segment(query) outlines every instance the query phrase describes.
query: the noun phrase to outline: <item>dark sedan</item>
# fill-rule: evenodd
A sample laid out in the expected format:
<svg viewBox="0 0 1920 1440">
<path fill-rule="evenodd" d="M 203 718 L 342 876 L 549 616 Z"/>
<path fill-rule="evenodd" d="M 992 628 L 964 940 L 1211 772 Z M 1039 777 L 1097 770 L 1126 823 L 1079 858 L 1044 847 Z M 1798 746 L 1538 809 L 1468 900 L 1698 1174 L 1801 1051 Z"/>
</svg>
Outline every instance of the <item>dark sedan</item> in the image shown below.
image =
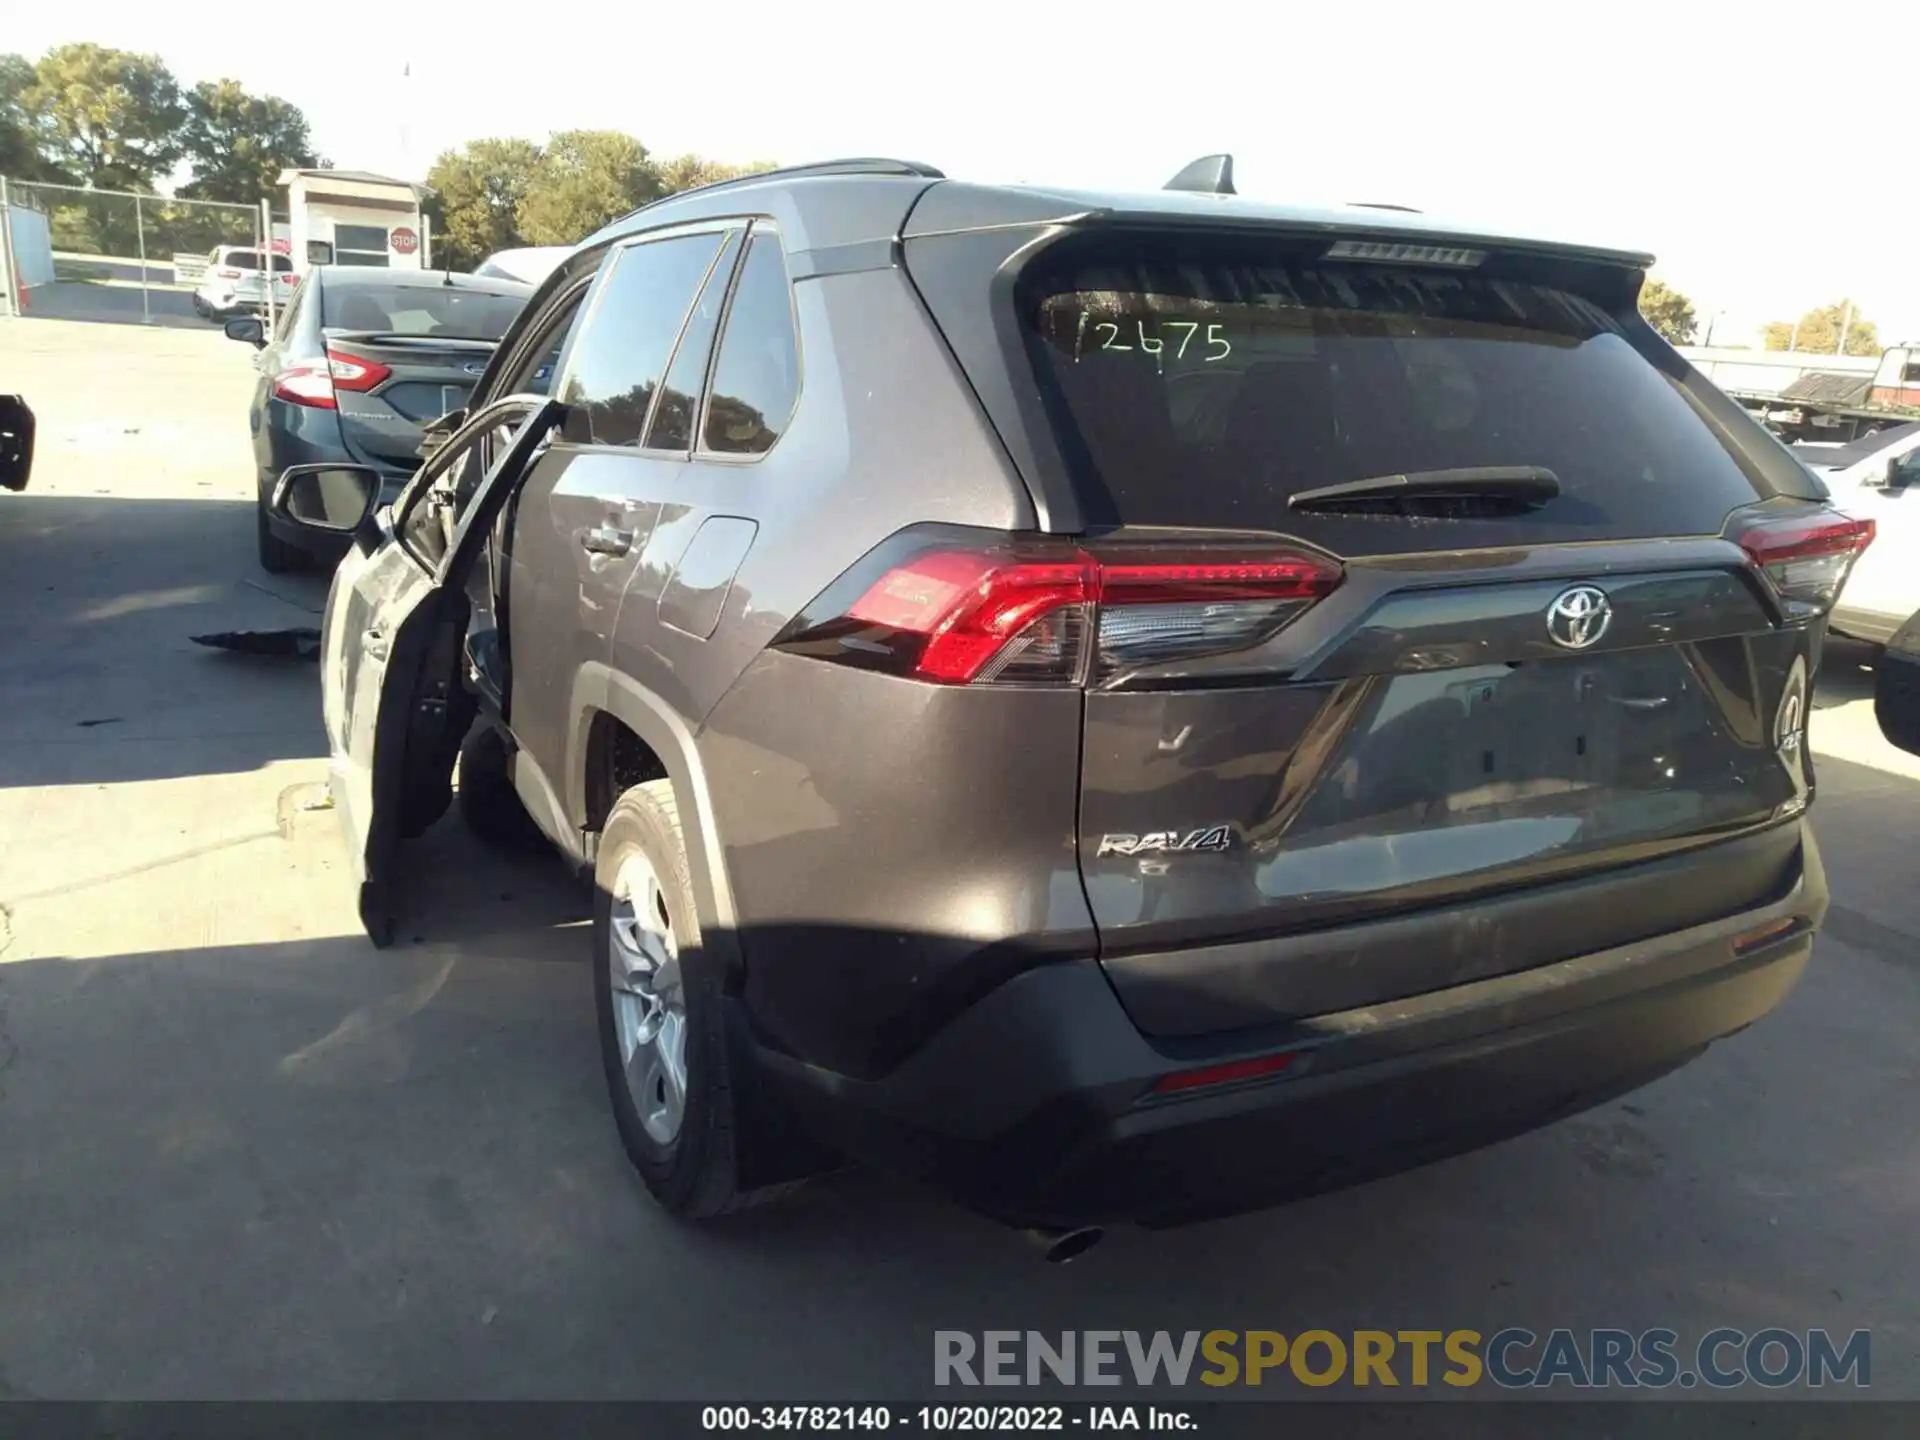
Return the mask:
<svg viewBox="0 0 1920 1440">
<path fill-rule="evenodd" d="M 275 478 L 290 465 L 335 461 L 369 466 L 383 477 L 382 501 L 392 499 L 418 466 L 423 425 L 463 405 L 505 331 L 533 289 L 511 280 L 462 274 L 333 266 L 316 268 L 303 279 L 269 339 L 260 320 L 249 318 L 228 321 L 227 335 L 258 346 L 258 382 L 249 415 L 258 479 L 258 553 L 261 566 L 274 574 L 302 567 L 311 560 L 311 540 L 268 513 Z"/>
</svg>

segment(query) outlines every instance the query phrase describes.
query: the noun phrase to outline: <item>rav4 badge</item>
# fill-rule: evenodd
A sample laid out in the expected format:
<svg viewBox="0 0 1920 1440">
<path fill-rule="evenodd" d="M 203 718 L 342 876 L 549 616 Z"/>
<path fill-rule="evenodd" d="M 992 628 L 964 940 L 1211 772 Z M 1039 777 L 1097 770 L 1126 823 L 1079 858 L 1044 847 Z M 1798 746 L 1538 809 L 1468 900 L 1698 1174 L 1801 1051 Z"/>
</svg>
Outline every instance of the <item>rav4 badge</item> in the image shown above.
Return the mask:
<svg viewBox="0 0 1920 1440">
<path fill-rule="evenodd" d="M 1201 851 L 1225 851 L 1231 846 L 1231 832 L 1226 825 L 1215 825 L 1183 833 L 1173 831 L 1151 832 L 1143 835 L 1125 834 L 1109 834 L 1102 836 L 1097 851 L 1097 857 L 1115 854 L 1128 856 L 1174 852 Z"/>
</svg>

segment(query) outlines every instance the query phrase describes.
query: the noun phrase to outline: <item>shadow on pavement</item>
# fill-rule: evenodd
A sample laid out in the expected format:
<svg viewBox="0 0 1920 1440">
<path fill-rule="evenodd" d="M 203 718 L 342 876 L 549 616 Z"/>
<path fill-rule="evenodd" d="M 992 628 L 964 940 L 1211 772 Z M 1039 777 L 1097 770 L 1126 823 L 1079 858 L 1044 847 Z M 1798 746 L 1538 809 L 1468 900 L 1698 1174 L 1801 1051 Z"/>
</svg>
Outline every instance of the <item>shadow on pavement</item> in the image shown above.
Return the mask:
<svg viewBox="0 0 1920 1440">
<path fill-rule="evenodd" d="M 555 862 L 482 852 L 450 817 L 408 850 L 409 916 L 391 951 L 345 936 L 0 964 L 0 1392 L 18 1396 L 831 1399 L 956 1395 L 931 1389 L 935 1329 L 1476 1329 L 1667 1325 L 1694 1339 L 1716 1326 L 1887 1327 L 1891 1346 L 1913 1317 L 1912 1255 L 1898 1213 L 1920 1142 L 1912 1101 L 1912 979 L 1830 944 L 1782 1011 L 1647 1090 L 1539 1133 L 1383 1182 L 1238 1219 L 1153 1234 L 1124 1230 L 1072 1268 L 1045 1267 L 1022 1239 L 892 1179 L 855 1172 L 820 1180 L 787 1203 L 703 1227 L 678 1224 L 654 1208 L 627 1166 L 610 1123 L 596 1051 L 584 890 Z M 1876 1395 L 1914 1395 L 1920 1384 L 1889 1355 L 1875 1373 Z M 1920 811 L 1920 786 L 1896 781 L 1903 817 Z M 1307 1398 L 1289 1381 L 1235 1398 Z"/>
<path fill-rule="evenodd" d="M 77 281 L 57 281 L 30 289 L 24 318 L 205 329 L 218 327 L 194 311 L 189 291 L 155 288 L 147 291 L 144 311 L 141 288 L 136 284 L 106 284 Z"/>
<path fill-rule="evenodd" d="M 1813 709 L 1818 710 L 1842 705 L 1859 700 L 1871 701 L 1874 691 L 1877 655 L 1876 647 L 1860 642 L 1829 635 L 1826 641 L 1813 696 Z"/>
<path fill-rule="evenodd" d="M 326 578 L 318 574 L 272 577 L 259 570 L 254 558 L 254 507 L 250 502 L 37 494 L 30 490 L 0 502 L 0 648 L 0 689 L 9 701 L 0 714 L 0 787 L 155 779 L 256 768 L 271 760 L 324 754 L 318 687 L 314 666 L 229 655 L 195 646 L 190 636 L 220 630 L 315 626 L 324 603 Z"/>
</svg>

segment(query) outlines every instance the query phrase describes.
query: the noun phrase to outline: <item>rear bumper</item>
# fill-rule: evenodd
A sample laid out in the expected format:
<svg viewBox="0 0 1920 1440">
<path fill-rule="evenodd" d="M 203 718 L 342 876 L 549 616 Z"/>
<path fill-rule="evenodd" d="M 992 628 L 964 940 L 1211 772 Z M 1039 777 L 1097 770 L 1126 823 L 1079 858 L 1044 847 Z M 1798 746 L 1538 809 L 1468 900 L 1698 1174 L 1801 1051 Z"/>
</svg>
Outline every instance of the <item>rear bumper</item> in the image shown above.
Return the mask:
<svg viewBox="0 0 1920 1440">
<path fill-rule="evenodd" d="M 766 1052 L 755 1053 L 770 1087 L 816 1131 L 846 1152 L 917 1175 L 972 1207 L 1014 1225 L 1064 1225 L 1133 1221 L 1160 1226 L 1252 1209 L 1388 1174 L 1529 1130 L 1647 1083 L 1772 1010 L 1800 977 L 1829 901 L 1813 836 L 1804 826 L 1804 864 L 1790 891 L 1767 905 L 1676 933 L 1512 974 L 1230 1037 L 1149 1040 L 1132 1024 L 1095 960 L 1053 963 L 1015 977 L 966 1011 L 882 1080 L 857 1081 Z M 1169 1095 L 1151 1092 L 1161 1077 L 1241 1058 L 1286 1051 L 1296 1058 L 1275 1077 Z M 1791 925 L 1760 942 L 1742 940 L 1767 924 Z"/>
</svg>

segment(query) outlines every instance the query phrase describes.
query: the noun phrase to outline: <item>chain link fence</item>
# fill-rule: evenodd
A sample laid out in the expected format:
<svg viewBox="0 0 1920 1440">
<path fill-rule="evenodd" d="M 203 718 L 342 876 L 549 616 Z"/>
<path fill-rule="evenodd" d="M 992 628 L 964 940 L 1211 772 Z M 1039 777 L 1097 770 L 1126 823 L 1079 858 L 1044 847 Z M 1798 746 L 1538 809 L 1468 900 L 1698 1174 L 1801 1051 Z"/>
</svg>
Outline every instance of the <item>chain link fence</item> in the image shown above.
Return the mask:
<svg viewBox="0 0 1920 1440">
<path fill-rule="evenodd" d="M 100 190 L 0 177 L 0 276 L 5 278 L 0 315 L 203 327 L 215 319 L 196 300 L 195 290 L 207 280 L 208 260 L 220 246 L 240 246 L 264 253 L 266 219 L 260 206 Z M 273 293 L 263 279 L 259 286 L 264 297 Z M 253 269 L 266 269 L 256 258 Z"/>
</svg>

